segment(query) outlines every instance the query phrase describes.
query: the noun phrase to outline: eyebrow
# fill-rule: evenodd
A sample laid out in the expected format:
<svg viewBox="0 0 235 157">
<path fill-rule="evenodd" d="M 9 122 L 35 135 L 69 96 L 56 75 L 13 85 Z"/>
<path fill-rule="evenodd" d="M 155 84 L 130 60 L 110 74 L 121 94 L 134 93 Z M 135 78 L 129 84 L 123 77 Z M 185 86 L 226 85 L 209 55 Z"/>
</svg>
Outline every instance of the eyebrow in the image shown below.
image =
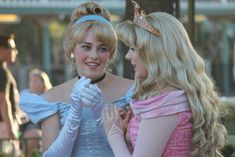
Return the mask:
<svg viewBox="0 0 235 157">
<path fill-rule="evenodd" d="M 84 44 L 93 45 L 91 43 L 87 42 L 83 42 L 80 44 Z"/>
<path fill-rule="evenodd" d="M 93 44 L 85 41 L 80 44 L 86 44 L 91 45 Z M 101 44 L 97 46 L 107 46 L 107 44 L 101 43 Z"/>
</svg>

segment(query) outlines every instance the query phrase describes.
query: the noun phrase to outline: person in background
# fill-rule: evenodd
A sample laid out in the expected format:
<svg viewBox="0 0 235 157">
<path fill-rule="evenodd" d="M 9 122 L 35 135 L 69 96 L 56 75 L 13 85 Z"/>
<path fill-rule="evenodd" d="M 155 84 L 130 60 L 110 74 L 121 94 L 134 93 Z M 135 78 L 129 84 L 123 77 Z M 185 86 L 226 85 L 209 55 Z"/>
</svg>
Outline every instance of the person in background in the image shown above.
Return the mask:
<svg viewBox="0 0 235 157">
<path fill-rule="evenodd" d="M 29 90 L 31 93 L 35 93 L 36 94 L 41 95 L 47 91 L 52 88 L 52 85 L 48 75 L 47 74 L 47 73 L 42 70 L 35 68 L 31 70 L 30 69 L 29 76 Z"/>
<path fill-rule="evenodd" d="M 13 143 L 14 147 L 12 148 L 13 150 L 9 149 L 10 153 L 19 153 L 19 145 L 17 140 L 18 138 L 19 125 L 21 124 L 20 117 L 20 110 L 18 105 L 19 99 L 19 92 L 18 94 L 17 84 L 9 68 L 9 64 L 11 64 L 15 63 L 18 52 L 16 48 L 15 42 L 14 39 L 14 35 L 0 35 L 0 141 L 0 145 L 4 145 L 9 142 L 11 140 L 5 141 L 2 139 L 11 139 L 15 140 Z"/>
<path fill-rule="evenodd" d="M 215 89 L 215 85 L 205 72 L 205 66 L 203 60 L 194 49 L 189 39 L 187 32 L 181 23 L 174 17 L 168 13 L 156 12 L 146 15 L 144 13 L 136 2 L 132 1 L 134 5 L 134 22 L 128 21 L 120 23 L 117 27 L 117 36 L 130 48 L 125 57 L 131 62 L 135 71 L 135 88 L 133 98 L 131 105 L 134 115 L 130 120 L 127 133 L 134 148 L 133 152 L 129 151 L 126 145 L 124 136 L 126 131 L 117 107 L 105 109 L 102 117 L 106 135 L 113 151 L 116 157 L 208 157 L 222 157 L 219 151 L 225 143 L 227 133 L 225 128 L 221 121 L 221 114 L 226 113 L 218 95 Z"/>
<path fill-rule="evenodd" d="M 22 120 L 21 131 L 23 135 L 22 143 L 25 154 L 26 152 L 26 157 L 31 157 L 33 152 L 37 152 L 42 151 L 38 148 L 40 148 L 41 134 L 41 129 L 40 124 L 33 124 L 29 119 L 26 113 L 23 119 Z M 52 85 L 48 76 L 45 72 L 39 69 L 35 68 L 29 71 L 28 80 L 28 86 L 29 88 L 22 91 L 21 91 L 20 95 L 22 96 L 23 95 L 27 93 L 35 93 L 33 94 L 41 95 L 52 87 Z M 24 97 L 24 99 L 30 99 L 30 97 Z M 22 99 L 21 97 L 19 98 Z"/>
<path fill-rule="evenodd" d="M 124 109 L 131 99 L 132 93 L 133 80 L 129 80 L 115 75 L 110 72 L 108 67 L 112 62 L 114 58 L 117 45 L 117 37 L 114 29 L 110 21 L 110 14 L 107 9 L 93 2 L 87 2 L 78 6 L 73 12 L 71 16 L 71 20 L 67 28 L 64 39 L 64 50 L 67 55 L 74 62 L 77 72 L 77 76 L 59 85 L 54 87 L 48 91 L 43 96 L 25 95 L 31 97 L 31 100 L 26 101 L 20 99 L 21 108 L 26 112 L 34 123 L 41 122 L 42 132 L 43 157 L 112 157 L 114 156 L 105 136 L 103 128 L 101 124 L 101 114 L 105 104 L 114 104 Z"/>
</svg>

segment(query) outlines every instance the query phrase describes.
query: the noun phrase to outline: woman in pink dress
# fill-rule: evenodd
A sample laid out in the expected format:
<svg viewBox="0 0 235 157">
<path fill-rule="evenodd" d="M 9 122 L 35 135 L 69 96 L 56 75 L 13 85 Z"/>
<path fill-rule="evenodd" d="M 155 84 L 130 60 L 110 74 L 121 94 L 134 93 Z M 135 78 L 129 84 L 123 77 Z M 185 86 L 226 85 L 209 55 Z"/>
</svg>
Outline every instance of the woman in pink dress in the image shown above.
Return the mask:
<svg viewBox="0 0 235 157">
<path fill-rule="evenodd" d="M 134 14 L 134 22 L 128 21 L 121 23 L 117 26 L 117 32 L 120 39 L 130 48 L 126 56 L 133 66 L 135 71 L 135 90 L 131 106 L 134 114 L 129 123 L 127 133 L 126 131 L 121 116 L 117 107 L 105 109 L 103 113 L 103 122 L 106 135 L 116 157 L 214 157 L 218 157 L 222 156 L 218 150 L 224 146 L 227 133 L 225 128 L 220 121 L 223 106 L 216 91 L 212 80 L 207 76 L 202 58 L 197 54 L 190 41 L 188 35 L 183 26 L 176 18 L 166 13 L 161 12 L 157 12 L 146 15 L 140 9 L 138 4 L 133 1 L 135 13 Z M 129 135 L 131 143 L 133 147 L 133 151 L 129 150 L 124 134 Z"/>
</svg>

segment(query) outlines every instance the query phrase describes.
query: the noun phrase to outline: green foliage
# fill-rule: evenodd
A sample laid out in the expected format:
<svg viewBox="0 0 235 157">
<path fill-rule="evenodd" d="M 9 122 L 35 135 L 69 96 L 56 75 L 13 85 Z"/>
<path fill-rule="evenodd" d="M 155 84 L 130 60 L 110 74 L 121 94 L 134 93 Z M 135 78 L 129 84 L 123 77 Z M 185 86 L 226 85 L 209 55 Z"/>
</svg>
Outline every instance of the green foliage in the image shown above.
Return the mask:
<svg viewBox="0 0 235 157">
<path fill-rule="evenodd" d="M 226 144 L 222 150 L 221 149 L 221 153 L 222 153 L 224 157 L 233 157 L 235 152 L 235 145 L 230 144 Z"/>
<path fill-rule="evenodd" d="M 233 107 L 228 107 L 228 114 L 224 119 L 224 124 L 226 128 L 227 129 L 229 134 L 235 134 L 235 122 L 234 124 L 235 120 L 235 108 Z"/>
<path fill-rule="evenodd" d="M 25 157 L 25 155 L 23 154 L 21 154 L 17 157 Z"/>
<path fill-rule="evenodd" d="M 3 152 L 0 152 L 0 157 L 10 157 L 11 155 L 7 153 Z M 16 157 L 25 157 L 25 155 L 23 154 L 18 155 L 20 156 L 13 156 Z M 35 157 L 36 157 L 36 156 L 35 155 Z M 39 157 L 39 156 L 38 155 L 38 157 Z"/>
<path fill-rule="evenodd" d="M 0 152 L 0 157 L 8 157 L 8 154 L 3 152 Z"/>
<path fill-rule="evenodd" d="M 38 151 L 33 151 L 32 153 L 32 157 L 41 157 L 42 155 L 42 153 Z"/>
<path fill-rule="evenodd" d="M 42 155 L 42 153 L 40 151 L 36 150 L 34 150 L 31 155 L 31 157 L 41 157 Z M 3 152 L 0 152 L 0 157 L 10 157 L 11 155 L 7 153 Z M 21 154 L 17 156 L 13 156 L 16 157 L 25 157 L 25 156 L 22 152 Z"/>
</svg>

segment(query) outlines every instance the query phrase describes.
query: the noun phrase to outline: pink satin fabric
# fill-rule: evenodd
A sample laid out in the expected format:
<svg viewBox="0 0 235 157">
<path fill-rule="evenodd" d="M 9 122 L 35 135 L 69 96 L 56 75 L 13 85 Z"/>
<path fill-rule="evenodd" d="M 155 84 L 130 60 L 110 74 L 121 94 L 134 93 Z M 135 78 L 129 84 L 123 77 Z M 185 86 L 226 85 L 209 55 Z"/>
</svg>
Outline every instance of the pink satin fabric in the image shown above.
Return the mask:
<svg viewBox="0 0 235 157">
<path fill-rule="evenodd" d="M 135 116 L 131 120 L 128 127 L 128 132 L 130 136 L 131 141 L 134 147 L 135 145 L 141 121 L 143 119 L 159 117 L 175 114 L 179 114 L 179 123 L 170 137 L 162 155 L 162 157 L 188 157 L 190 150 L 190 144 L 192 131 L 192 127 L 191 118 L 192 114 L 190 110 L 186 94 L 182 89 L 178 91 L 169 92 L 156 96 L 155 96 L 146 100 L 133 100 L 131 103 L 132 108 Z M 157 141 L 157 136 L 156 139 Z"/>
</svg>

